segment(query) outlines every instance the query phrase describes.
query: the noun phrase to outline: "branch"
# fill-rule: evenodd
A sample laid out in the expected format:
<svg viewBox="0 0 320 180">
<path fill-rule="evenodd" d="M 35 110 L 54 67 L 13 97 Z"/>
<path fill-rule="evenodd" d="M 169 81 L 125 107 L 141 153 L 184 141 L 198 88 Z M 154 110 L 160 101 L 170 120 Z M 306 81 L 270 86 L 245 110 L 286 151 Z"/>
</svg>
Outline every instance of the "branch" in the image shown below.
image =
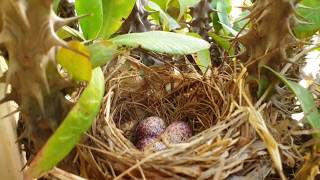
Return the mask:
<svg viewBox="0 0 320 180">
<path fill-rule="evenodd" d="M 296 61 L 297 61 L 301 58 L 303 57 L 310 52 L 318 48 L 320 48 L 320 43 L 316 43 L 318 44 L 312 45 L 309 47 L 305 49 L 294 57 L 289 60 L 290 62 L 290 64 L 286 64 L 286 66 L 282 69 L 280 73 L 283 74 L 285 74 L 289 69 L 292 65 L 292 63 L 296 63 Z"/>
</svg>

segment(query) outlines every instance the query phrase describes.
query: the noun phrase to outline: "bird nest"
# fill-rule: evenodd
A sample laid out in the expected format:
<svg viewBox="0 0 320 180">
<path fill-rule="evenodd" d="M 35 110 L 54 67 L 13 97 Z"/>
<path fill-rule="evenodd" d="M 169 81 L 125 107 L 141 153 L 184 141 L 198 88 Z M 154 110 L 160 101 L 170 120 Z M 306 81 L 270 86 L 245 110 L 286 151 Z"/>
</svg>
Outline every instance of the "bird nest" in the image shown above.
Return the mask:
<svg viewBox="0 0 320 180">
<path fill-rule="evenodd" d="M 97 179 L 196 179 L 206 179 L 210 178 L 221 179 L 241 177 L 245 178 L 262 179 L 268 176 L 283 176 L 285 172 L 281 169 L 285 168 L 293 171 L 303 159 L 293 145 L 296 137 L 288 132 L 288 128 L 293 129 L 298 128 L 292 123 L 284 123 L 289 117 L 282 113 L 274 114 L 274 109 L 272 105 L 259 102 L 253 104 L 244 81 L 247 75 L 246 70 L 240 63 L 236 62 L 225 64 L 218 68 L 212 68 L 202 75 L 192 65 L 184 64 L 167 64 L 151 67 L 147 67 L 131 56 L 122 55 L 105 67 L 104 71 L 106 79 L 106 91 L 100 115 L 94 123 L 88 137 L 83 144 L 78 146 L 80 176 Z M 193 136 L 184 143 L 168 145 L 165 149 L 158 151 L 141 151 L 135 147 L 135 129 L 139 121 L 151 116 L 158 116 L 164 119 L 167 124 L 180 120 L 186 121 L 192 126 Z"/>
</svg>

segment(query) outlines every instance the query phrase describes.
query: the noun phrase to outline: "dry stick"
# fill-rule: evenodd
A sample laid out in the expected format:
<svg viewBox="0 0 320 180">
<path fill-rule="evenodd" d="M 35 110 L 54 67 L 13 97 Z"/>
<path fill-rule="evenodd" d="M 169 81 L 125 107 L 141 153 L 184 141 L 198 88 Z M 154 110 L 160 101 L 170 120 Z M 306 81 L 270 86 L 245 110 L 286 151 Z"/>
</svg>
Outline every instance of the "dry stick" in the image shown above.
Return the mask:
<svg viewBox="0 0 320 180">
<path fill-rule="evenodd" d="M 2 76 L 0 78 L 0 83 L 6 83 L 6 79 L 7 75 L 6 76 L 7 72 L 8 71 L 4 72 Z"/>
<path fill-rule="evenodd" d="M 264 58 L 273 54 L 279 51 L 280 49 L 281 48 L 276 48 L 272 50 L 268 52 L 267 52 L 264 54 L 260 56 L 255 59 L 251 60 L 251 61 L 246 63 L 245 66 L 246 67 L 247 67 L 259 61 Z"/>
<path fill-rule="evenodd" d="M 283 69 L 282 69 L 280 73 L 283 74 L 285 74 L 289 69 L 292 65 L 293 64 L 301 58 L 306 54 L 315 49 L 320 47 L 320 43 L 318 44 L 317 44 L 308 48 L 309 49 L 306 49 L 298 54 L 293 58 L 288 61 L 291 63 L 287 64 L 286 65 Z M 271 88 L 275 85 L 270 85 L 267 89 L 263 95 L 258 101 L 255 105 L 255 107 L 256 107 L 260 106 L 263 101 L 266 97 L 267 95 L 271 90 Z"/>
<path fill-rule="evenodd" d="M 105 121 L 108 125 L 109 127 L 111 122 L 112 123 L 110 119 L 111 105 L 111 99 L 114 93 L 113 90 L 116 85 L 112 86 L 114 87 L 111 87 L 107 95 L 109 96 L 107 100 L 107 103 L 105 113 L 106 113 L 105 117 L 108 117 L 105 120 Z M 119 139 L 115 131 L 111 128 L 110 127 L 111 132 L 114 136 L 115 137 L 117 138 L 119 144 L 120 143 L 124 148 L 125 146 L 126 150 L 129 150 L 129 148 L 122 142 L 120 138 Z"/>
<path fill-rule="evenodd" d="M 314 129 L 310 130 L 302 130 L 296 131 L 298 130 L 292 131 L 291 130 L 290 134 L 298 136 L 303 135 L 311 135 L 315 134 L 320 133 L 320 130 Z"/>
<path fill-rule="evenodd" d="M 106 108 L 105 113 L 104 111 L 106 117 L 110 118 L 108 117 L 110 117 L 111 105 L 111 98 L 112 98 L 114 94 L 113 90 L 115 87 L 114 85 L 113 88 L 112 86 L 107 94 L 108 98 L 107 96 Z M 108 125 L 108 122 L 107 121 L 109 120 L 105 120 L 105 121 Z"/>
<path fill-rule="evenodd" d="M 144 174 L 143 170 L 139 164 L 138 168 L 141 174 L 143 180 L 146 180 L 146 178 Z M 140 163 L 138 162 L 140 161 L 136 160 L 137 163 Z"/>
<path fill-rule="evenodd" d="M 249 17 L 256 16 L 258 14 L 262 13 L 271 3 L 269 3 L 264 7 L 266 8 L 261 8 L 255 11 L 254 11 L 249 15 L 237 21 L 241 21 L 243 20 L 251 18 Z M 240 38 L 239 37 L 244 30 L 250 22 L 250 19 L 240 30 L 234 39 Z M 230 50 L 232 49 L 230 48 L 235 46 L 235 40 L 231 45 L 229 49 Z M 235 70 L 234 72 L 236 72 Z M 234 62 L 235 64 L 235 61 Z"/>
<path fill-rule="evenodd" d="M 125 175 L 133 170 L 137 168 L 142 164 L 155 157 L 160 154 L 162 154 L 161 150 L 160 152 L 159 152 L 152 154 L 149 156 L 143 159 L 139 162 L 134 165 L 122 173 L 113 180 L 118 180 L 120 179 Z"/>
<path fill-rule="evenodd" d="M 255 109 L 255 108 L 252 103 L 248 96 L 247 97 L 246 93 L 243 93 L 243 96 L 248 105 L 250 109 Z M 282 167 L 276 167 L 276 171 L 277 170 L 279 174 L 281 179 L 284 180 L 286 179 L 283 173 L 283 171 Z M 275 163 L 274 161 L 273 163 Z"/>
<path fill-rule="evenodd" d="M 259 99 L 256 103 L 254 107 L 257 108 L 260 106 L 270 92 L 273 88 L 274 86 L 274 84 L 270 84 L 264 93 Z"/>
<path fill-rule="evenodd" d="M 4 119 L 15 114 L 20 112 L 20 109 L 16 109 L 18 110 L 14 110 L 14 111 L 7 114 L 1 117 L 0 116 L 0 120 Z"/>
<path fill-rule="evenodd" d="M 83 178 L 70 173 L 58 168 L 55 168 L 49 172 L 49 174 L 59 179 L 65 179 L 80 180 L 86 180 Z"/>
<path fill-rule="evenodd" d="M 225 165 L 225 157 L 222 156 L 219 160 L 220 162 L 218 170 L 217 170 L 215 175 L 213 176 L 213 180 L 217 180 L 222 179 L 223 172 L 223 168 Z"/>
<path fill-rule="evenodd" d="M 77 145 L 80 147 L 81 147 L 91 150 L 98 152 L 111 157 L 114 158 L 116 158 L 120 160 L 122 158 L 123 160 L 123 156 L 119 155 L 120 154 L 115 154 L 107 150 L 97 148 L 82 144 Z"/>
<path fill-rule="evenodd" d="M 320 43 L 316 44 L 304 50 L 295 56 L 296 57 L 291 58 L 290 62 L 295 63 L 297 61 L 308 53 L 320 47 Z M 285 74 L 289 69 L 292 65 L 291 63 L 290 64 L 286 64 L 286 66 L 281 70 L 280 74 Z"/>
<path fill-rule="evenodd" d="M 161 79 L 161 75 L 160 77 L 152 68 L 148 67 L 141 63 L 136 59 L 130 56 L 126 56 L 127 60 L 126 58 L 127 62 L 128 62 L 132 65 L 138 68 L 140 68 L 145 71 L 150 72 L 158 78 Z"/>
<path fill-rule="evenodd" d="M 107 163 L 109 167 L 113 177 L 114 179 L 116 176 L 116 175 L 115 171 L 112 166 L 110 162 L 108 160 Z"/>
</svg>

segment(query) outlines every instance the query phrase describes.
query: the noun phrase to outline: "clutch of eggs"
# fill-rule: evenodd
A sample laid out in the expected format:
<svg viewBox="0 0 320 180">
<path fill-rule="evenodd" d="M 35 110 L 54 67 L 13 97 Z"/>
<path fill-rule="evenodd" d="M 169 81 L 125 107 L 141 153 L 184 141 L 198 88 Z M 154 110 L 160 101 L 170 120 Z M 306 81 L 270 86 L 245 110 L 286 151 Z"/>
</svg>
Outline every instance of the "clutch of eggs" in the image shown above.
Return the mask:
<svg viewBox="0 0 320 180">
<path fill-rule="evenodd" d="M 172 123 L 167 127 L 165 121 L 161 118 L 156 116 L 152 116 L 145 119 L 141 121 L 138 125 L 136 129 L 136 137 L 137 141 L 136 146 L 139 150 L 144 151 L 151 150 L 155 151 L 159 151 L 165 149 L 167 144 L 176 144 L 184 142 L 189 139 L 192 135 L 192 129 L 188 123 L 184 121 L 176 121 Z"/>
</svg>

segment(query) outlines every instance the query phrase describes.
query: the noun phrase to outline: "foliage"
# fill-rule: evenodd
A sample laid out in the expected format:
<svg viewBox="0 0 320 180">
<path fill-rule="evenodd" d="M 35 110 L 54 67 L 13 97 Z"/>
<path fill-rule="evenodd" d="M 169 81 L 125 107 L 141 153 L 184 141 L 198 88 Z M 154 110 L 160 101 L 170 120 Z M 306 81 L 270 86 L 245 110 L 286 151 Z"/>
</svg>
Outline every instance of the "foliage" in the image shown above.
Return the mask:
<svg viewBox="0 0 320 180">
<path fill-rule="evenodd" d="M 311 92 L 273 70 L 286 60 L 291 43 L 298 38 L 310 38 L 318 33 L 320 28 L 320 0 L 303 0 L 297 5 L 295 1 L 280 1 L 273 4 L 271 0 L 255 1 L 253 6 L 242 10 L 241 21 L 234 21 L 230 16 L 232 8 L 231 0 L 154 0 L 150 1 L 138 0 L 75 0 L 75 9 L 78 15 L 90 15 L 79 20 L 80 29 L 66 26 L 72 20 L 62 20 L 56 17 L 51 10 L 45 9 L 45 1 L 41 6 L 32 0 L 30 7 L 38 8 L 37 14 L 23 12 L 18 14 L 13 9 L 22 9 L 20 2 L 0 1 L 0 49 L 4 47 L 9 51 L 11 65 L 20 65 L 9 70 L 7 83 L 12 83 L 15 90 L 21 88 L 26 92 L 18 92 L 18 104 L 28 105 L 23 114 L 30 114 L 50 121 L 55 118 L 55 126 L 49 128 L 54 129 L 59 126 L 44 146 L 38 153 L 27 172 L 29 178 L 38 177 L 53 167 L 70 152 L 79 141 L 83 133 L 88 130 L 99 110 L 104 92 L 104 76 L 100 68 L 122 53 L 130 53 L 138 51 L 142 57 L 147 52 L 186 59 L 204 73 L 209 70 L 216 71 L 212 66 L 212 62 L 216 59 L 222 59 L 235 60 L 229 57 L 236 57 L 248 70 L 249 76 L 248 81 L 252 77 L 259 77 L 260 68 L 264 67 L 278 77 L 298 98 L 309 124 L 314 128 L 320 128 L 320 115 L 316 106 Z M 30 27 L 28 17 L 38 18 L 43 16 L 51 18 L 45 24 L 50 24 L 44 30 L 34 33 L 21 33 L 23 38 L 32 45 L 33 37 L 27 35 L 32 34 L 50 35 L 39 40 L 48 41 L 42 45 L 37 44 L 40 48 L 33 51 L 29 46 L 22 43 L 26 49 L 20 50 L 32 54 L 31 59 L 35 61 L 28 66 L 39 69 L 23 71 L 33 75 L 26 82 L 20 81 L 15 83 L 14 74 L 18 71 L 27 67 L 20 58 L 27 58 L 30 54 L 12 55 L 16 51 L 15 46 L 7 44 L 15 39 L 15 33 L 9 32 L 13 29 L 23 32 Z M 153 27 L 151 32 L 128 33 L 123 34 L 123 24 L 132 16 L 132 12 L 140 9 L 146 9 L 147 13 L 143 14 Z M 75 91 L 74 88 L 82 85 L 87 85 L 76 103 L 72 108 L 62 103 L 66 101 L 64 92 Z M 257 78 L 252 79 L 259 84 L 259 98 L 266 86 L 266 80 Z M 3 25 L 2 18 L 9 22 L 10 18 L 4 18 L 2 13 L 17 16 L 19 20 Z M 57 70 L 56 64 L 60 65 L 72 81 L 66 81 Z M 60 47 L 53 59 L 48 58 L 47 53 L 51 47 Z M 54 116 L 60 113 L 61 104 L 67 107 L 68 112 L 66 116 Z M 53 105 L 46 103 L 58 95 L 62 100 Z M 30 20 L 39 27 L 32 27 L 34 31 L 43 27 L 37 22 L 43 19 Z M 2 30 L 10 25 L 20 24 L 22 28 L 7 28 L 7 32 Z M 56 11 L 60 0 L 54 0 L 51 7 Z M 33 105 L 35 98 L 39 104 L 38 109 Z M 48 111 L 54 118 L 41 114 Z M 203 13 L 201 5 L 205 4 L 207 9 Z M 31 84 L 32 88 L 24 88 L 25 84 Z M 200 27 L 192 27 L 194 21 Z M 49 34 L 54 30 L 58 30 L 56 34 Z M 25 98 L 26 93 L 33 98 Z M 270 19 L 276 23 L 270 25 Z M 21 98 L 26 101 L 19 102 Z"/>
<path fill-rule="evenodd" d="M 71 41 L 70 43 L 69 41 L 69 49 L 65 48 L 61 48 L 58 52 L 56 58 L 57 58 L 57 62 L 63 67 L 74 80 L 81 81 L 90 81 L 91 77 L 92 70 L 92 66 L 89 60 L 89 52 L 87 48 L 80 43 L 75 41 Z"/>
<path fill-rule="evenodd" d="M 106 39 L 108 38 L 119 29 L 124 20 L 128 17 L 135 4 L 136 0 L 124 0 L 110 1 L 104 0 L 103 2 L 102 0 L 103 10 L 103 24 L 100 32 L 99 37 Z"/>
<path fill-rule="evenodd" d="M 102 71 L 100 67 L 93 70 L 93 74 L 89 84 L 82 93 L 76 105 L 72 109 L 67 116 L 63 122 L 55 132 L 53 136 L 49 139 L 45 146 L 39 151 L 37 155 L 32 162 L 26 174 L 26 179 L 28 179 L 40 177 L 40 175 L 51 169 L 69 153 L 79 141 L 83 133 L 89 129 L 95 117 L 99 111 L 102 100 L 104 93 L 104 77 Z"/>
<path fill-rule="evenodd" d="M 298 13 L 301 17 L 300 18 L 300 23 L 298 23 L 294 30 L 297 37 L 302 38 L 310 37 L 311 36 L 315 34 L 320 28 L 320 1 L 316 0 L 303 0 L 298 6 Z"/>
<path fill-rule="evenodd" d="M 182 17 L 185 12 L 186 14 L 187 9 L 194 6 L 200 2 L 200 0 L 179 0 L 180 10 L 178 19 L 179 21 Z"/>
<path fill-rule="evenodd" d="M 231 23 L 228 16 L 229 16 L 230 10 L 231 12 L 230 0 L 217 0 L 219 1 L 214 1 L 212 2 L 216 2 L 217 14 L 218 14 L 219 22 L 219 23 L 223 25 L 223 28 L 225 32 L 225 34 L 229 34 L 227 33 L 231 30 L 226 27 L 232 27 Z"/>
<path fill-rule="evenodd" d="M 164 31 L 165 30 L 168 29 L 169 31 L 180 28 L 180 26 L 175 19 L 172 18 L 172 17 L 162 10 L 160 6 L 155 3 L 151 1 L 148 3 L 148 7 L 152 10 L 159 12 L 160 18 L 156 18 L 158 19 L 162 22 L 163 26 Z"/>
<path fill-rule="evenodd" d="M 316 106 L 312 93 L 297 83 L 286 79 L 284 76 L 270 68 L 266 66 L 264 68 L 268 69 L 271 72 L 280 80 L 284 83 L 285 83 L 288 88 L 295 94 L 301 104 L 301 106 L 306 118 L 311 126 L 316 129 L 320 129 L 320 114 Z M 320 138 L 320 133 L 317 133 L 315 137 Z"/>
<path fill-rule="evenodd" d="M 111 39 L 112 42 L 120 46 L 125 45 L 131 47 L 140 47 L 149 50 L 157 52 L 178 55 L 191 54 L 209 48 L 209 44 L 205 41 L 198 38 L 194 38 L 189 36 L 184 35 L 175 33 L 159 31 L 155 31 L 151 32 L 139 33 L 134 33 L 122 35 L 116 37 Z"/>
<path fill-rule="evenodd" d="M 93 67 L 103 66 L 105 64 L 113 58 L 118 52 L 117 46 L 110 41 L 100 41 L 88 46 L 91 56 L 91 62 Z"/>
<path fill-rule="evenodd" d="M 203 73 L 205 73 L 207 69 L 210 65 L 211 64 L 211 60 L 210 51 L 208 50 L 201 50 L 203 51 L 199 51 L 197 54 L 196 62 L 199 67 Z"/>
<path fill-rule="evenodd" d="M 90 14 L 91 16 L 80 20 L 80 25 L 83 32 L 83 36 L 87 39 L 92 39 L 96 38 L 101 29 L 102 23 L 103 23 L 102 2 L 101 0 L 89 0 L 91 1 L 83 0 L 76 0 L 75 3 L 76 10 L 78 15 L 83 15 Z"/>
</svg>

